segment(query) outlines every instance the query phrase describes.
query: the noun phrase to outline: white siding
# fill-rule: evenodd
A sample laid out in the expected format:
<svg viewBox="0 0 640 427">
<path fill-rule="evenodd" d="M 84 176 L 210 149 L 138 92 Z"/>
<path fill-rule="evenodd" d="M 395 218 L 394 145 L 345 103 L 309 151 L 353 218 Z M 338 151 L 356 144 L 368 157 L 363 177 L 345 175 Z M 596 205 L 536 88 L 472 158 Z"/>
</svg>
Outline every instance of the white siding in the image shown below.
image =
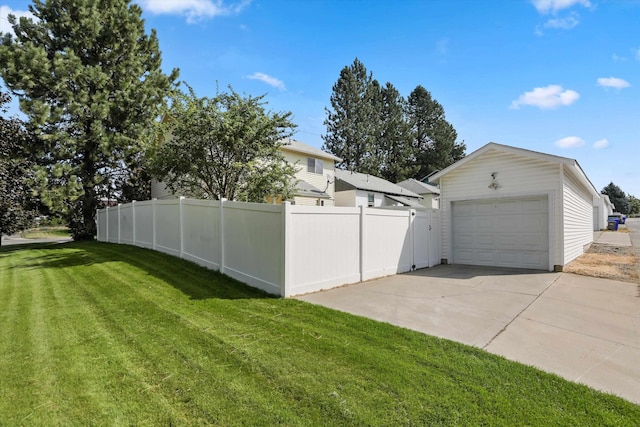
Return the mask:
<svg viewBox="0 0 640 427">
<path fill-rule="evenodd" d="M 422 198 L 424 199 L 420 199 L 419 203 L 424 206 L 428 208 L 437 209 L 439 209 L 439 201 L 440 195 L 436 194 L 421 194 Z"/>
<path fill-rule="evenodd" d="M 559 164 L 523 156 L 491 150 L 445 175 L 440 179 L 442 220 L 442 257 L 452 261 L 453 257 L 452 253 L 451 204 L 455 201 L 482 199 L 495 199 L 528 196 L 548 196 L 549 201 L 550 267 L 563 264 L 562 253 L 562 225 L 561 196 L 562 192 L 560 168 Z M 497 190 L 488 187 L 493 181 L 491 175 L 496 172 Z"/>
<path fill-rule="evenodd" d="M 356 207 L 356 190 L 349 190 L 345 191 L 335 192 L 335 207 Z"/>
<path fill-rule="evenodd" d="M 151 198 L 162 199 L 172 199 L 177 198 L 169 191 L 164 183 L 156 180 L 157 179 L 152 179 L 151 184 Z"/>
<path fill-rule="evenodd" d="M 584 187 L 566 170 L 564 174 L 563 195 L 564 243 L 564 264 L 566 264 L 582 254 L 585 246 L 593 241 L 593 221 L 592 217 L 593 213 L 592 197 Z"/>
<path fill-rule="evenodd" d="M 593 197 L 593 204 L 594 208 L 593 212 L 594 218 L 594 231 L 596 231 L 607 228 L 607 222 L 608 216 L 613 212 L 606 200 L 603 196 Z"/>
<path fill-rule="evenodd" d="M 337 192 L 335 196 L 335 206 L 348 207 L 358 207 L 362 206 L 367 207 L 379 207 L 402 206 L 401 204 L 386 198 L 384 194 L 369 191 L 359 190 L 346 190 Z M 368 201 L 368 194 L 374 194 L 374 202 L 373 206 L 369 206 Z"/>
<path fill-rule="evenodd" d="M 321 190 L 327 189 L 326 192 L 333 200 L 334 194 L 334 160 L 330 158 L 324 158 L 316 157 L 302 153 L 296 153 L 286 150 L 282 150 L 283 154 L 286 161 L 292 164 L 294 164 L 298 171 L 296 174 L 296 178 L 312 185 Z M 323 174 L 319 174 L 308 172 L 307 167 L 307 159 L 310 157 L 314 157 L 323 161 Z M 316 198 L 311 198 L 311 203 L 298 203 L 298 198 L 296 198 L 296 204 L 310 205 L 316 206 Z M 327 188 L 327 176 L 331 177 L 330 182 Z M 324 205 L 329 205 L 326 200 Z"/>
</svg>

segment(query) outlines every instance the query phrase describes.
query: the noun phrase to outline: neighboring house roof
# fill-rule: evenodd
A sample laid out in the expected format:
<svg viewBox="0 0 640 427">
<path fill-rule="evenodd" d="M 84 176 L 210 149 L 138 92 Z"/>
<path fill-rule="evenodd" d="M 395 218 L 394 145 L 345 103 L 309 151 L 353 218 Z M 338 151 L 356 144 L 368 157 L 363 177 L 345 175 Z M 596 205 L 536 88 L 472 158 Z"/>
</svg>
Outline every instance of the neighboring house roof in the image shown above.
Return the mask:
<svg viewBox="0 0 640 427">
<path fill-rule="evenodd" d="M 403 188 L 398 185 L 381 178 L 372 175 L 335 169 L 336 187 L 336 192 L 340 186 L 343 190 L 348 189 L 354 189 L 382 193 L 386 195 L 392 195 L 403 196 L 413 198 L 421 198 L 420 195 L 407 189 Z"/>
<path fill-rule="evenodd" d="M 397 185 L 415 193 L 422 195 L 425 194 L 440 194 L 440 189 L 432 185 L 411 178 L 404 181 L 397 183 Z"/>
<path fill-rule="evenodd" d="M 282 150 L 290 151 L 292 152 L 301 153 L 315 157 L 329 159 L 340 162 L 342 159 L 315 147 L 309 145 L 302 142 L 291 139 L 286 139 L 281 147 Z"/>
<path fill-rule="evenodd" d="M 385 197 L 394 201 L 397 202 L 401 203 L 406 206 L 417 208 L 423 208 L 425 207 L 421 204 L 420 204 L 418 200 L 414 198 L 410 198 L 402 196 L 392 195 L 388 195 L 388 193 Z"/>
<path fill-rule="evenodd" d="M 327 193 L 303 180 L 298 180 L 298 181 L 295 187 L 295 192 L 297 196 L 305 197 L 309 197 L 329 199 L 331 198 Z"/>
<path fill-rule="evenodd" d="M 548 154 L 520 148 L 490 142 L 457 162 L 451 165 L 430 177 L 430 181 L 437 183 L 442 177 L 455 170 L 461 166 L 489 151 L 495 151 L 524 156 L 550 162 L 564 165 L 570 168 L 585 187 L 590 192 L 592 196 L 598 195 L 598 191 L 595 188 L 582 169 L 577 160 L 565 157 Z"/>
</svg>

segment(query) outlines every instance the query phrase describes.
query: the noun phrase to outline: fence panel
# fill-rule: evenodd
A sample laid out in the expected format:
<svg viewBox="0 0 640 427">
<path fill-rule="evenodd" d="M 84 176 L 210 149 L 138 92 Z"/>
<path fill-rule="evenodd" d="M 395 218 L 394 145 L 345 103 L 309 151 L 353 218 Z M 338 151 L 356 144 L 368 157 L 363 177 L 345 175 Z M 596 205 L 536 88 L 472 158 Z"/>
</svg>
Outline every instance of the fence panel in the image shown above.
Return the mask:
<svg viewBox="0 0 640 427">
<path fill-rule="evenodd" d="M 119 243 L 119 216 L 117 207 L 113 207 L 108 210 L 107 215 L 108 230 L 107 241 L 113 243 Z"/>
<path fill-rule="evenodd" d="M 98 210 L 96 220 L 97 218 L 97 240 L 103 242 L 107 242 L 107 213 L 106 209 Z"/>
<path fill-rule="evenodd" d="M 284 235 L 282 215 L 283 206 L 252 203 L 230 202 L 225 202 L 223 210 L 223 245 L 224 273 L 229 275 L 250 285 L 278 295 L 283 295 L 284 273 L 283 269 L 284 243 Z"/>
<path fill-rule="evenodd" d="M 155 201 L 156 214 L 155 216 L 156 222 L 155 226 L 156 244 L 156 250 L 175 256 L 180 256 L 180 247 L 181 243 L 180 228 L 180 209 L 179 205 L 180 201 L 177 199 L 169 199 L 165 200 L 159 200 Z"/>
<path fill-rule="evenodd" d="M 135 229 L 135 245 L 147 248 L 153 248 L 153 231 L 154 227 L 153 222 L 153 201 L 135 202 L 135 219 L 134 223 Z"/>
<path fill-rule="evenodd" d="M 127 204 L 125 205 L 119 205 L 118 208 L 120 211 L 120 243 L 125 244 L 134 244 L 133 235 L 133 204 Z"/>
<path fill-rule="evenodd" d="M 197 200 L 185 199 L 183 202 L 183 258 L 190 260 L 208 268 L 220 270 L 221 256 L 220 225 L 220 201 Z"/>
<path fill-rule="evenodd" d="M 411 271 L 413 246 L 410 228 L 410 211 L 378 209 L 366 209 L 363 231 L 363 263 L 362 280 L 367 280 L 373 278 L 404 272 Z"/>
<path fill-rule="evenodd" d="M 287 222 L 290 238 L 287 243 L 290 247 L 287 263 L 291 276 L 291 286 L 289 291 L 291 295 L 302 294 L 360 281 L 360 208 L 317 207 L 291 206 L 290 215 Z"/>
<path fill-rule="evenodd" d="M 436 210 L 414 210 L 294 206 L 178 199 L 137 202 L 97 211 L 98 240 L 134 244 L 185 258 L 212 269 L 216 269 L 250 285 L 277 295 L 288 296 L 301 294 L 439 264 L 441 255 L 440 242 L 440 212 Z"/>
<path fill-rule="evenodd" d="M 431 229 L 429 238 L 430 244 L 430 253 L 429 251 L 430 258 L 429 263 L 429 267 L 432 267 L 441 263 L 441 244 L 442 240 L 441 233 L 441 210 L 431 210 Z"/>
</svg>

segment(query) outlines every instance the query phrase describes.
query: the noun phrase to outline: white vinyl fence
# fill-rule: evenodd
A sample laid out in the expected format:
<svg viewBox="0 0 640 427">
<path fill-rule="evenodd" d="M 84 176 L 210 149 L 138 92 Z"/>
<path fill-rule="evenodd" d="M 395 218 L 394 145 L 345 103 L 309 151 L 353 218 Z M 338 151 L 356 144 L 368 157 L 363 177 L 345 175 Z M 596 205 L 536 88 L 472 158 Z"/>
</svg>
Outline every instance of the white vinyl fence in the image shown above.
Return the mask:
<svg viewBox="0 0 640 427">
<path fill-rule="evenodd" d="M 440 215 L 438 210 L 393 210 L 366 208 L 322 207 L 293 206 L 288 203 L 276 205 L 223 201 L 180 199 L 135 202 L 97 211 L 98 241 L 135 245 L 164 252 L 221 272 L 248 284 L 274 294 L 287 297 L 436 265 L 440 263 Z"/>
</svg>

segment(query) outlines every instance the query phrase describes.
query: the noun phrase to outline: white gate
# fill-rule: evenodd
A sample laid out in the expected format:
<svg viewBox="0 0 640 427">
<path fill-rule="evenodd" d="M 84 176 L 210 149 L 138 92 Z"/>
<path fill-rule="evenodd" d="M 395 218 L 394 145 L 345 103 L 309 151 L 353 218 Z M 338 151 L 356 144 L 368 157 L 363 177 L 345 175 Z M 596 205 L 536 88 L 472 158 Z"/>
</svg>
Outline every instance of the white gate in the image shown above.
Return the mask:
<svg viewBox="0 0 640 427">
<path fill-rule="evenodd" d="M 413 269 L 432 267 L 440 263 L 441 256 L 440 251 L 440 212 L 436 210 L 426 210 L 424 211 L 413 211 L 412 229 L 413 253 Z"/>
</svg>

